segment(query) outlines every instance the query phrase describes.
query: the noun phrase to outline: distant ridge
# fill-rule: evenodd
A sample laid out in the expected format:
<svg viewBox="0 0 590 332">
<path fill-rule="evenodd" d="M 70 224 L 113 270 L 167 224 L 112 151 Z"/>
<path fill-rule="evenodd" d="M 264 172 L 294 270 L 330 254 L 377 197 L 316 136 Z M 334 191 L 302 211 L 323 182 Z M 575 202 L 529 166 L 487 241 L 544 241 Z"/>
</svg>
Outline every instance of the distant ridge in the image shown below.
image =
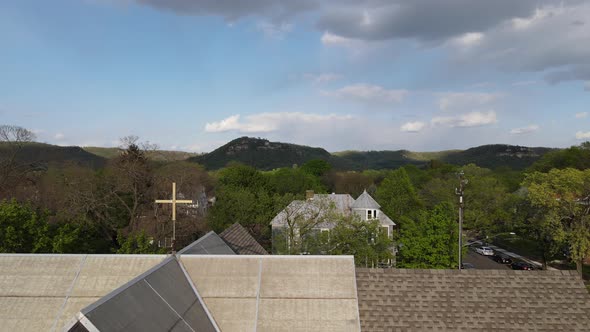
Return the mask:
<svg viewBox="0 0 590 332">
<path fill-rule="evenodd" d="M 148 158 L 160 162 L 169 162 L 185 160 L 202 164 L 206 169 L 215 170 L 225 167 L 229 162 L 239 162 L 263 170 L 301 165 L 310 160 L 319 159 L 327 161 L 337 170 L 349 170 L 358 171 L 368 169 L 394 169 L 407 165 L 426 166 L 432 159 L 455 165 L 463 165 L 471 163 L 488 168 L 508 167 L 515 170 L 522 170 L 530 166 L 545 154 L 556 149 L 541 147 L 529 147 L 500 144 L 485 145 L 463 150 L 451 150 L 435 152 L 415 152 L 406 150 L 388 151 L 344 151 L 331 154 L 323 148 L 271 141 L 262 138 L 240 137 L 209 153 L 198 155 L 193 153 L 173 151 L 154 151 L 148 153 Z M 122 150 L 117 148 L 81 147 L 64 147 L 41 143 L 27 143 L 20 149 L 17 160 L 45 168 L 50 164 L 75 164 L 96 169 L 103 167 L 109 159 L 118 156 Z M 7 151 L 6 144 L 0 143 L 0 160 Z"/>
<path fill-rule="evenodd" d="M 324 149 L 305 146 L 287 143 L 275 142 L 271 142 L 265 139 L 246 137 L 240 137 L 228 143 L 209 153 L 199 156 L 189 158 L 190 161 L 198 162 L 203 165 L 208 169 L 217 169 L 225 167 L 230 161 L 240 162 L 260 169 L 267 170 L 283 167 L 289 167 L 295 164 L 300 165 L 307 161 L 315 159 L 332 160 L 332 155 Z"/>
<path fill-rule="evenodd" d="M 190 161 L 197 162 L 212 170 L 223 168 L 230 162 L 240 162 L 262 170 L 268 170 L 283 167 L 290 167 L 295 164 L 300 165 L 310 160 L 319 159 L 329 161 L 337 170 L 392 169 L 407 165 L 423 166 L 432 160 L 436 160 L 457 165 L 462 165 L 474 163 L 481 167 L 494 168 L 505 166 L 519 171 L 528 167 L 546 153 L 555 149 L 540 147 L 526 147 L 501 144 L 485 145 L 464 150 L 451 150 L 435 152 L 414 152 L 406 150 L 388 151 L 344 151 L 331 154 L 325 149 L 287 143 L 273 142 L 260 138 L 240 137 L 207 154 L 190 158 Z"/>
<path fill-rule="evenodd" d="M 35 142 L 33 143 L 25 143 L 20 149 L 16 155 L 16 160 L 22 163 L 29 163 L 37 167 L 46 168 L 51 164 L 56 164 L 60 165 L 71 164 L 97 169 L 103 167 L 106 163 L 106 159 L 88 152 L 81 148 L 76 146 L 69 146 L 65 147 Z M 8 146 L 6 143 L 0 143 L 0 160 L 3 154 L 9 153 Z"/>
</svg>

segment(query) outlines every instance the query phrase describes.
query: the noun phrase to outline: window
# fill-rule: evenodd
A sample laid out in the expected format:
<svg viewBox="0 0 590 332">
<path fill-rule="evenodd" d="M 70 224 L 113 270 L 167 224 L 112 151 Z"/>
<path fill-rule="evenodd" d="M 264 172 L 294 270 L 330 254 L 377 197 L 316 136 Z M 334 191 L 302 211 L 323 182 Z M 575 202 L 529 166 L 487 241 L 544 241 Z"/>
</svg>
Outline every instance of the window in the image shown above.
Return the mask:
<svg viewBox="0 0 590 332">
<path fill-rule="evenodd" d="M 377 219 L 378 217 L 378 210 L 367 210 L 367 220 Z"/>
</svg>

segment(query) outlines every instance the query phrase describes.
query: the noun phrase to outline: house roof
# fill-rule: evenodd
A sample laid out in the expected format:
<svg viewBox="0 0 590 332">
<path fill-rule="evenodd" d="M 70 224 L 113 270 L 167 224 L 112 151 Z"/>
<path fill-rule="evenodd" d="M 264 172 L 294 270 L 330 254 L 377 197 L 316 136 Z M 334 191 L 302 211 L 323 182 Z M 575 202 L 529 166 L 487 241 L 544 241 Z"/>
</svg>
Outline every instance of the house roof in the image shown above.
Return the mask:
<svg viewBox="0 0 590 332">
<path fill-rule="evenodd" d="M 587 331 L 590 324 L 590 297 L 581 280 L 574 271 L 451 270 L 360 269 L 356 270 L 361 325 L 362 331 L 565 331 Z"/>
<path fill-rule="evenodd" d="M 235 253 L 228 245 L 225 241 L 218 236 L 215 232 L 211 231 L 197 240 L 187 246 L 178 252 L 178 255 L 208 254 L 217 255 L 234 255 Z"/>
<path fill-rule="evenodd" d="M 379 209 L 380 205 L 368 194 L 366 190 L 364 190 L 362 194 L 356 199 L 352 205 L 353 210 L 354 209 Z"/>
<path fill-rule="evenodd" d="M 78 316 L 79 320 L 69 331 L 81 330 L 81 325 L 88 330 L 111 331 L 199 331 L 211 332 L 219 331 L 196 290 L 175 256 L 170 256 L 166 260 L 100 299 L 82 310 Z"/>
<path fill-rule="evenodd" d="M 0 254 L 0 330 L 13 331 L 59 331 L 71 320 L 80 309 L 97 300 L 162 261 L 166 255 L 64 255 L 42 254 Z"/>
<path fill-rule="evenodd" d="M 186 270 L 220 329 L 225 332 L 242 331 L 360 331 L 357 296 L 354 273 L 354 261 L 352 256 L 241 256 L 183 255 L 180 259 Z"/>
<path fill-rule="evenodd" d="M 294 215 L 302 215 L 307 218 L 311 217 L 319 212 L 323 214 L 329 211 L 328 207 L 332 205 L 337 213 L 341 213 L 345 215 L 349 215 L 351 211 L 351 207 L 354 200 L 349 194 L 315 194 L 312 200 L 294 200 L 284 209 L 275 216 L 271 222 L 271 225 L 277 227 L 284 227 L 287 223 L 287 219 Z"/>
<path fill-rule="evenodd" d="M 233 251 L 240 255 L 267 255 L 268 253 L 252 236 L 245 228 L 238 223 L 234 223 L 234 224 L 226 229 L 219 235 L 227 244 Z"/>
</svg>

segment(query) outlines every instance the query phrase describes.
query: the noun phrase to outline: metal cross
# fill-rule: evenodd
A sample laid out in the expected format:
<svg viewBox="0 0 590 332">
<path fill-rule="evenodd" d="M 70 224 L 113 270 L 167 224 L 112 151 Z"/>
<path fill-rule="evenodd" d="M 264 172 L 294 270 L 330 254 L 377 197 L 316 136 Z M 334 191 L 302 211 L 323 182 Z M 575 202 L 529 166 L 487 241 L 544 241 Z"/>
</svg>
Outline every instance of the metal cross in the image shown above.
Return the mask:
<svg viewBox="0 0 590 332">
<path fill-rule="evenodd" d="M 172 200 L 156 200 L 155 203 L 166 204 L 172 204 L 172 214 L 173 228 L 172 245 L 174 248 L 175 238 L 175 233 L 176 211 L 176 204 L 191 204 L 194 202 L 191 200 L 177 200 L 176 197 L 176 183 L 172 182 Z"/>
</svg>

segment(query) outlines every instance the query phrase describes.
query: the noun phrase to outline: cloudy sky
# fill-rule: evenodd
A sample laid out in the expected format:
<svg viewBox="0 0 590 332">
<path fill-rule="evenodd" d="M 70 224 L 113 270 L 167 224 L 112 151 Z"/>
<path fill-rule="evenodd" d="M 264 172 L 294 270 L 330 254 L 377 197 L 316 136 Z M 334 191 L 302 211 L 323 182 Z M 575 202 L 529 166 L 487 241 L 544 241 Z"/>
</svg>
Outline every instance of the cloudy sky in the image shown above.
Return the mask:
<svg viewBox="0 0 590 332">
<path fill-rule="evenodd" d="M 422 151 L 461 148 L 493 143 L 563 147 L 590 140 L 590 1 L 497 0 L 362 0 L 51 0 L 0 0 L 0 124 L 20 125 L 35 131 L 40 141 L 62 145 L 116 146 L 120 137 L 132 134 L 158 144 L 161 148 L 205 152 L 243 135 L 322 147 L 330 151 L 400 149 Z"/>
</svg>

